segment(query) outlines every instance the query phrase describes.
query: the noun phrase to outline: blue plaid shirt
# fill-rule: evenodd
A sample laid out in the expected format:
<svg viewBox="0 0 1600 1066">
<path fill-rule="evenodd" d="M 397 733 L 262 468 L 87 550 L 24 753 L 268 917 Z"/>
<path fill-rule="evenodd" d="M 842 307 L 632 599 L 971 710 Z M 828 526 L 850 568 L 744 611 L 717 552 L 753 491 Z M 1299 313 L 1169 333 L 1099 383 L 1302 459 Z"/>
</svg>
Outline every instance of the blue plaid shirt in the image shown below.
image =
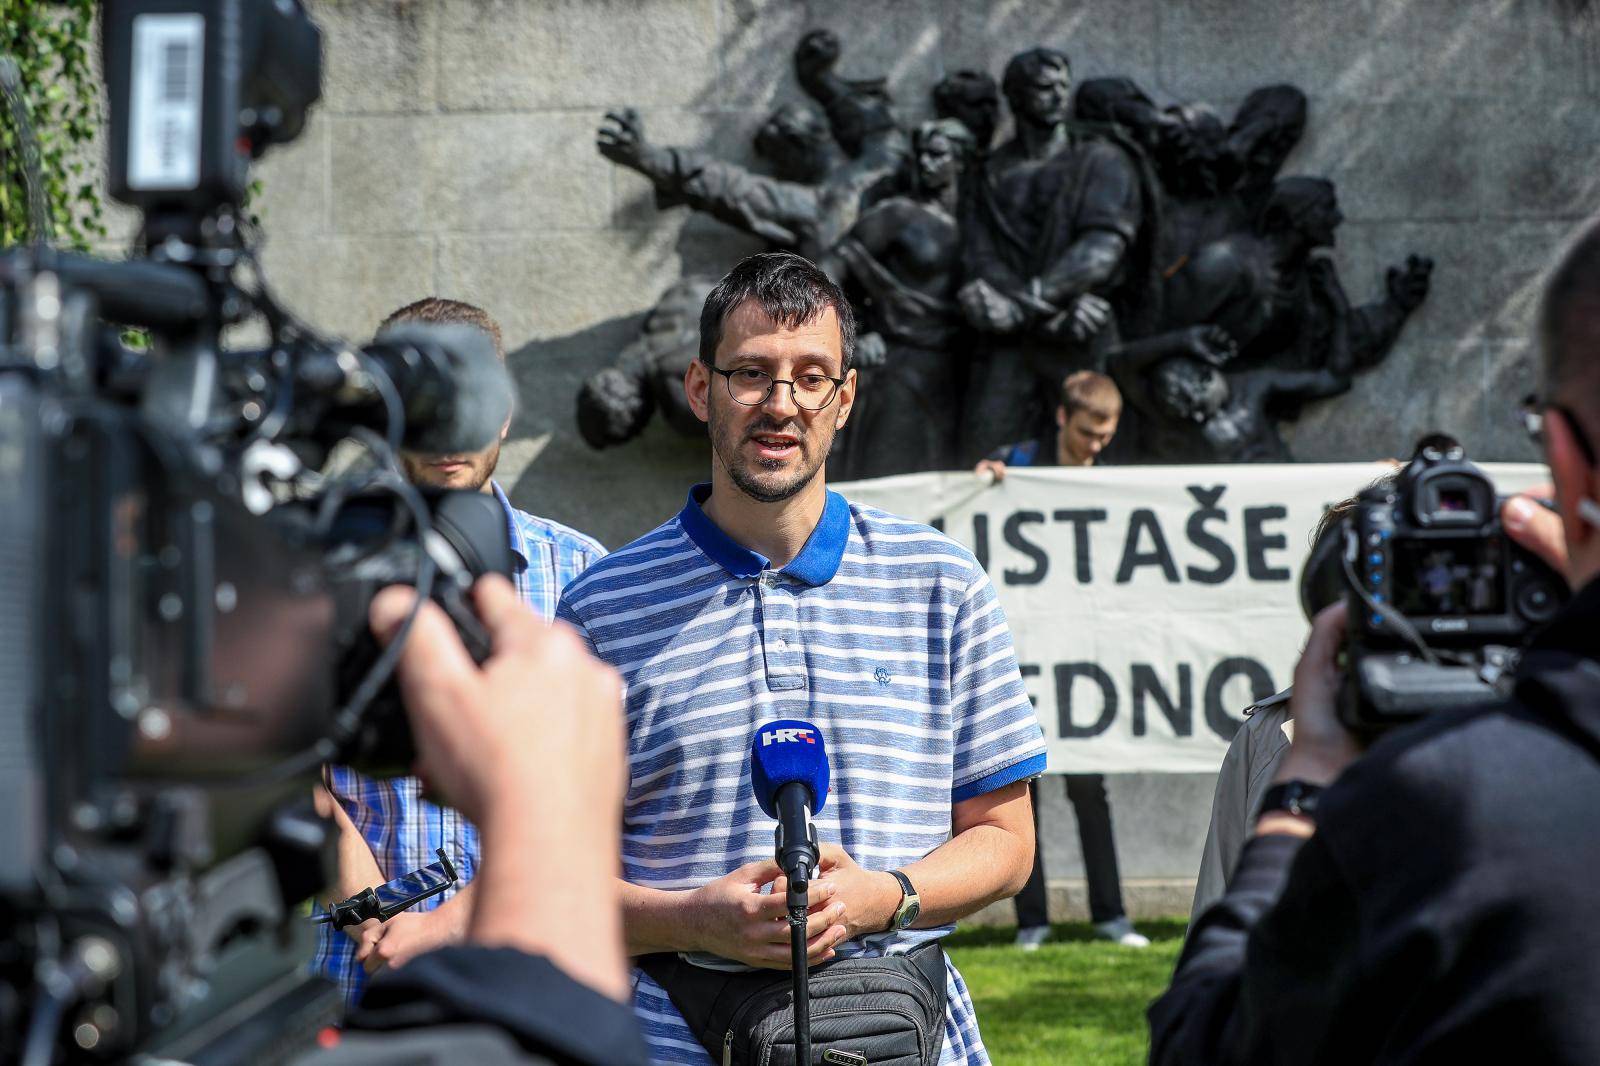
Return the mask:
<svg viewBox="0 0 1600 1066">
<path fill-rule="evenodd" d="M 384 879 L 391 880 L 438 860 L 434 850 L 442 847 L 456 867 L 463 885 L 475 875 L 480 853 L 477 829 L 457 811 L 422 800 L 419 779 L 410 776 L 383 780 L 371 779 L 345 766 L 328 766 L 330 788 L 371 850 Z M 553 619 L 561 590 L 606 551 L 597 541 L 568 527 L 514 509 L 499 484 L 491 482 L 494 494 L 506 512 L 516 585 L 521 598 L 544 617 Z M 357 944 L 344 932 L 320 924 L 318 946 L 312 967 L 338 983 L 348 1003 L 355 1003 L 366 983 L 366 974 L 355 958 Z M 416 911 L 432 910 L 455 894 L 454 888 L 417 904 Z"/>
</svg>

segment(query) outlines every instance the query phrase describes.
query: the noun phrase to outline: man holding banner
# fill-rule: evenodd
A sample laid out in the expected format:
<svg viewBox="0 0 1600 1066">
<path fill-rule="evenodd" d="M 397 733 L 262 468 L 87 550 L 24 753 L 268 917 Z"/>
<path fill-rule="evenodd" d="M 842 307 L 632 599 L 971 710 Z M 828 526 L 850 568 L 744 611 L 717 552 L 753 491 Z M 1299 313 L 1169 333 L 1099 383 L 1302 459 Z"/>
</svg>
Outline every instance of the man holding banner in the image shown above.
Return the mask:
<svg viewBox="0 0 1600 1066">
<path fill-rule="evenodd" d="M 1120 392 L 1110 377 L 1088 370 L 1073 373 L 1064 380 L 1055 414 L 1056 433 L 1045 439 L 1004 445 L 975 467 L 978 474 L 990 473 L 996 481 L 1003 480 L 1008 467 L 1040 466 L 1086 467 L 1095 465 L 1117 433 L 1122 404 Z M 1150 941 L 1134 929 L 1125 911 L 1104 774 L 1065 774 L 1066 795 L 1074 808 L 1088 887 L 1090 917 L 1098 936 L 1131 947 L 1147 947 Z M 1018 927 L 1016 944 L 1025 950 L 1036 950 L 1049 936 L 1048 893 L 1042 846 L 1036 846 L 1030 879 L 1015 899 Z M 1037 841 L 1040 806 L 1037 781 L 1030 786 Z"/>
</svg>

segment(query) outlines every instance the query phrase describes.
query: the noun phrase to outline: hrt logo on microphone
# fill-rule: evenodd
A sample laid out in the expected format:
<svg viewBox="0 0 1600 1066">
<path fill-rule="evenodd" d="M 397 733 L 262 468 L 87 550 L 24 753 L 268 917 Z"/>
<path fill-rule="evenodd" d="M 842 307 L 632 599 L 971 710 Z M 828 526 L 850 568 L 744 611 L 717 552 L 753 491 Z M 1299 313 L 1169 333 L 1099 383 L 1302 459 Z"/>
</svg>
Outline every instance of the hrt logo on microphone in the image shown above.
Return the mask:
<svg viewBox="0 0 1600 1066">
<path fill-rule="evenodd" d="M 779 728 L 762 733 L 762 747 L 769 746 L 774 743 L 803 742 L 807 744 L 816 744 L 815 730 L 807 728 Z"/>
</svg>

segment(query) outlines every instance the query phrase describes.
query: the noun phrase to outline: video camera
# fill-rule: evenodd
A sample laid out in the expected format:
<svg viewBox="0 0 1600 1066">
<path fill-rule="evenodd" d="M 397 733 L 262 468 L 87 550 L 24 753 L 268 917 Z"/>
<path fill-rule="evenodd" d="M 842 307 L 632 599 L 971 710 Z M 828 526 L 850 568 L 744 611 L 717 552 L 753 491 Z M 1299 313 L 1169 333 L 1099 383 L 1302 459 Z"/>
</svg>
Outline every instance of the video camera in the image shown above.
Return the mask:
<svg viewBox="0 0 1600 1066">
<path fill-rule="evenodd" d="M 1489 479 L 1453 441 L 1424 440 L 1399 474 L 1364 490 L 1334 536 L 1325 537 L 1307 564 L 1306 583 L 1324 588 L 1340 587 L 1349 606 L 1348 640 L 1349 671 L 1340 706 L 1341 719 L 1354 730 L 1370 732 L 1415 720 L 1434 710 L 1464 709 L 1504 699 L 1500 681 L 1509 676 L 1522 643 L 1558 612 L 1570 593 L 1562 577 L 1504 533 L 1499 516 L 1501 500 Z"/>
<path fill-rule="evenodd" d="M 410 734 L 391 676 L 410 618 L 385 650 L 368 634 L 367 607 L 379 587 L 404 581 L 443 605 L 480 660 L 489 644 L 464 595 L 479 574 L 511 571 L 504 513 L 483 493 L 422 494 L 400 475 L 398 450 L 453 453 L 486 447 L 509 416 L 511 385 L 488 337 L 467 327 L 399 328 L 366 348 L 320 337 L 274 301 L 256 262 L 257 238 L 242 211 L 250 161 L 297 134 L 320 91 L 320 33 L 296 0 L 112 0 L 103 6 L 103 49 L 110 113 L 109 191 L 142 211 L 141 257 L 114 263 L 36 245 L 0 251 L 0 791 L 0 923 L 0 1061 L 32 1065 L 129 1059 L 218 1063 L 275 1061 L 338 1014 L 333 985 L 305 974 L 311 925 L 293 909 L 326 885 L 331 834 L 309 800 L 320 764 L 340 760 L 377 772 L 410 766 Z M 263 317 L 271 340 L 262 350 L 225 351 L 224 329 Z M 339 477 L 323 473 L 334 447 L 352 440 L 370 455 Z M 22 138 L 28 138 L 14 65 L 1 78 Z M 122 343 L 126 327 L 149 331 L 145 351 Z"/>
</svg>

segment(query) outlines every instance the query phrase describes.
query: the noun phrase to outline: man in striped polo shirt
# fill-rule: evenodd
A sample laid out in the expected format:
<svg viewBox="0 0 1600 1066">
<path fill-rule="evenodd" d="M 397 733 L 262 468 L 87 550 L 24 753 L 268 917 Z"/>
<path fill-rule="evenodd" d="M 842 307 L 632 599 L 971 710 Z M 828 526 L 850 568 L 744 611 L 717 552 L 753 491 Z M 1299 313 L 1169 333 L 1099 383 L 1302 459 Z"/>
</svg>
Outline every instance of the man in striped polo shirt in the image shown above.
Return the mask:
<svg viewBox="0 0 1600 1066">
<path fill-rule="evenodd" d="M 835 433 L 847 420 L 855 392 L 853 315 L 842 294 L 816 266 L 790 253 L 747 258 L 717 285 L 702 311 L 700 357 L 684 375 L 688 402 L 710 428 L 712 483 L 694 487 L 677 517 L 595 565 L 566 589 L 558 610 L 627 681 L 630 777 L 623 826 L 624 921 L 629 953 L 678 952 L 703 965 L 789 967 L 783 892 L 766 892 L 780 874 L 772 858 L 773 824 L 754 803 L 747 762 L 750 738 L 758 723 L 785 716 L 819 725 L 832 761 L 832 789 L 817 825 L 824 863 L 811 888 L 810 959 L 898 953 L 947 934 L 956 920 L 1019 890 L 1030 870 L 1034 836 L 1026 782 L 1045 769 L 1045 747 L 1019 674 L 1008 629 L 988 579 L 969 552 L 930 528 L 850 503 L 826 488 L 822 468 Z M 659 984 L 636 971 L 635 1008 L 656 1062 L 705 1064 L 709 1058 Z M 942 1063 L 987 1064 L 972 1005 L 959 974 L 949 966 Z M 921 898 L 922 916 L 901 929 L 902 882 L 902 875 Z"/>
<path fill-rule="evenodd" d="M 464 887 L 445 891 L 382 924 L 374 920 L 342 932 L 321 924 L 313 968 L 338 983 L 349 1004 L 357 1001 L 369 975 L 386 965 L 400 965 L 424 951 L 460 940 L 464 934 L 480 850 L 477 828 L 457 811 L 423 800 L 421 782 L 414 776 L 374 780 L 346 766 L 331 765 L 324 770 L 328 791 L 318 793 L 319 810 L 339 825 L 338 870 L 332 894 L 337 900 L 437 861 L 435 849 L 442 847 L 457 868 Z M 408 481 L 427 487 L 492 493 L 505 512 L 518 595 L 543 618 L 552 618 L 561 589 L 605 552 L 599 543 L 578 531 L 514 508 L 493 476 L 501 450 L 499 439 L 481 451 L 459 455 L 438 455 L 404 452 L 400 456 Z M 494 318 L 481 308 L 456 300 L 428 297 L 394 311 L 379 327 L 379 335 L 392 326 L 411 322 L 470 325 L 488 333 L 502 362 L 505 355 L 501 330 Z M 501 432 L 502 441 L 509 430 L 509 418 Z"/>
</svg>

